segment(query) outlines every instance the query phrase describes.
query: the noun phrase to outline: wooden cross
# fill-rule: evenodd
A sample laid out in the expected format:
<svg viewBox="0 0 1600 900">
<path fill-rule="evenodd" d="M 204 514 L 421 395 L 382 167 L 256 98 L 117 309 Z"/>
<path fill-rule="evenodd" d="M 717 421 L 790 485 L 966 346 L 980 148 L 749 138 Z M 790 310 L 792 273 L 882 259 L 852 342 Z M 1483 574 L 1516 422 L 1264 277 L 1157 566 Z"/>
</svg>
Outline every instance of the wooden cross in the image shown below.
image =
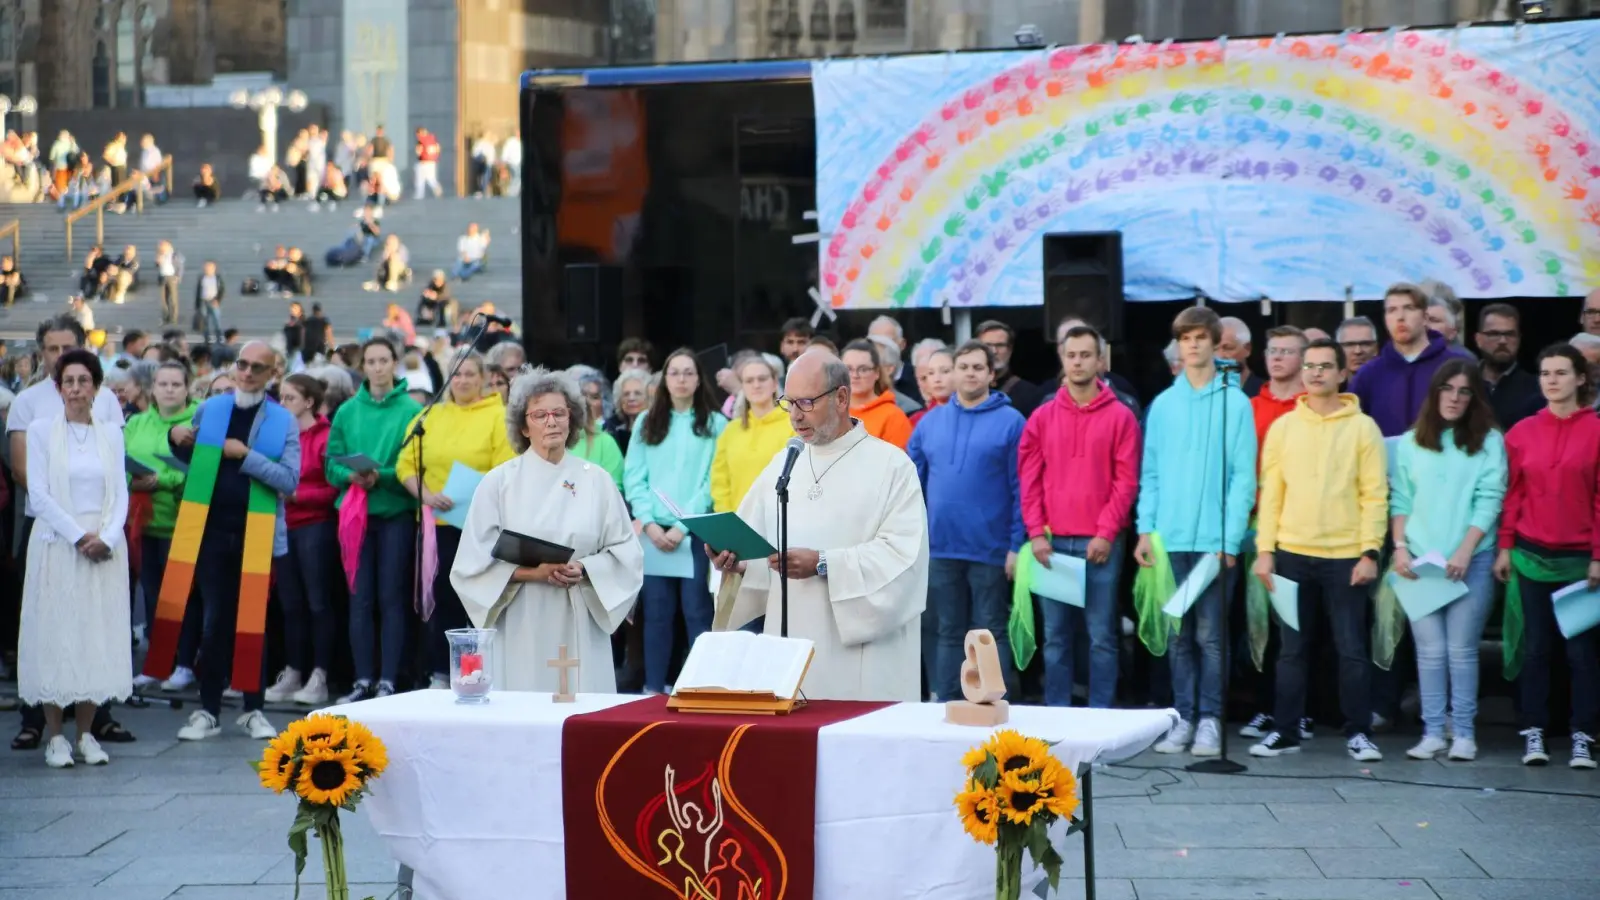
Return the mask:
<svg viewBox="0 0 1600 900">
<path fill-rule="evenodd" d="M 564 644 L 559 646 L 558 653 L 558 658 L 546 661 L 548 666 L 557 668 L 559 673 L 559 690 L 552 697 L 552 702 L 563 703 L 575 702 L 575 695 L 570 691 L 569 676 L 569 671 L 579 665 L 580 661 L 577 657 L 568 658 L 568 646 Z"/>
</svg>

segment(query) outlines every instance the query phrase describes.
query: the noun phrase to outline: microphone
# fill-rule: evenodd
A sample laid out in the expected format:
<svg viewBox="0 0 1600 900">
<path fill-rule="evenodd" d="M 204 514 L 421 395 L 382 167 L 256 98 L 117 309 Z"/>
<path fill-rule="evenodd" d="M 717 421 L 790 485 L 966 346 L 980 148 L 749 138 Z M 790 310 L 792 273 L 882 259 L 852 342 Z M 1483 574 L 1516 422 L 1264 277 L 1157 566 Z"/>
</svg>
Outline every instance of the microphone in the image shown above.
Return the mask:
<svg viewBox="0 0 1600 900">
<path fill-rule="evenodd" d="M 488 323 L 496 324 L 509 329 L 512 325 L 512 320 L 506 316 L 485 313 L 481 314 L 483 319 Z"/>
<path fill-rule="evenodd" d="M 784 464 L 777 482 L 777 490 L 780 494 L 786 491 L 791 477 L 791 473 L 800 453 L 804 450 L 805 444 L 799 437 L 793 437 L 786 443 Z"/>
<path fill-rule="evenodd" d="M 1237 361 L 1227 358 L 1217 357 L 1213 359 L 1216 367 L 1221 370 L 1239 371 L 1240 365 Z"/>
</svg>

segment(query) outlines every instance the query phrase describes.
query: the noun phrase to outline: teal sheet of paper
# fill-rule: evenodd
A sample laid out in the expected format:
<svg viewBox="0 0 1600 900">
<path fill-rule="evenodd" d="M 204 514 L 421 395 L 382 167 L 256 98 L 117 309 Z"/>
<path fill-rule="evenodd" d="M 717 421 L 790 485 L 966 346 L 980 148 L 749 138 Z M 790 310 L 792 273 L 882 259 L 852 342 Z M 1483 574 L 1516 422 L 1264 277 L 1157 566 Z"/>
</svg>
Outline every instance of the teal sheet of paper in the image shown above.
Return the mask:
<svg viewBox="0 0 1600 900">
<path fill-rule="evenodd" d="M 1298 602 L 1299 584 L 1274 573 L 1273 578 L 1273 590 L 1269 591 L 1271 606 L 1285 625 L 1298 632 L 1300 628 L 1298 616 Z"/>
<path fill-rule="evenodd" d="M 1409 579 L 1390 573 L 1390 583 L 1402 607 L 1411 621 L 1417 621 L 1444 607 L 1467 593 L 1468 588 L 1465 582 L 1448 580 L 1444 568 L 1432 563 L 1419 561 L 1414 564 L 1412 570 L 1418 577 L 1414 579 Z"/>
<path fill-rule="evenodd" d="M 1587 581 L 1580 581 L 1561 589 L 1552 595 L 1555 617 L 1563 636 L 1570 639 L 1600 624 L 1600 591 L 1589 590 Z"/>
<path fill-rule="evenodd" d="M 1032 569 L 1032 580 L 1030 586 L 1032 593 L 1047 599 L 1083 608 L 1086 602 L 1086 561 L 1082 558 L 1059 553 L 1051 553 L 1049 568 L 1036 564 Z"/>
<path fill-rule="evenodd" d="M 464 465 L 458 461 L 453 463 L 446 482 L 441 493 L 453 502 L 452 509 L 444 512 L 435 511 L 436 521 L 464 530 L 468 509 L 476 489 L 483 479 L 484 474 Z"/>
<path fill-rule="evenodd" d="M 672 553 L 664 553 L 642 534 L 640 538 L 644 554 L 644 575 L 677 578 L 692 578 L 694 574 L 694 559 L 692 553 L 692 542 L 686 538 L 680 542 Z"/>
<path fill-rule="evenodd" d="M 1171 616 L 1182 617 L 1220 573 L 1221 563 L 1216 553 L 1206 553 L 1200 557 L 1188 576 L 1178 587 L 1177 591 L 1164 607 L 1164 612 Z"/>
</svg>

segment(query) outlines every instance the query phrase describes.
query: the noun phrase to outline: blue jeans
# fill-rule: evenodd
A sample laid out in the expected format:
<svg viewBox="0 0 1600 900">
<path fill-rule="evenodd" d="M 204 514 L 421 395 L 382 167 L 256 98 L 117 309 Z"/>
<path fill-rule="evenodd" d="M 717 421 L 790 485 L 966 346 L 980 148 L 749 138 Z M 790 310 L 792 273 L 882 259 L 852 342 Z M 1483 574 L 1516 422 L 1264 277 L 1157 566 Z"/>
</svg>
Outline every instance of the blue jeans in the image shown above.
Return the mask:
<svg viewBox="0 0 1600 900">
<path fill-rule="evenodd" d="M 481 261 L 468 262 L 464 261 L 457 261 L 452 270 L 452 276 L 460 280 L 464 281 L 469 279 L 483 270 L 485 264 Z"/>
<path fill-rule="evenodd" d="M 1474 738 L 1479 685 L 1479 643 L 1493 600 L 1492 562 L 1495 554 L 1492 550 L 1475 554 L 1464 578 L 1468 592 L 1448 605 L 1411 624 L 1416 648 L 1421 708 L 1425 735 L 1443 738 L 1448 700 L 1454 735 L 1463 738 Z"/>
<path fill-rule="evenodd" d="M 203 342 L 212 343 L 212 337 L 214 334 L 216 343 L 221 343 L 224 339 L 223 327 L 220 316 L 220 304 L 211 302 L 202 302 L 201 309 L 203 328 Z"/>
<path fill-rule="evenodd" d="M 1181 627 L 1170 637 L 1169 646 L 1175 709 L 1183 720 L 1194 724 L 1200 718 L 1222 718 L 1224 708 L 1222 663 L 1224 635 L 1222 625 L 1224 596 L 1231 596 L 1238 569 L 1224 566 L 1220 573 L 1193 604 L 1181 620 Z M 1173 551 L 1168 553 L 1176 585 L 1181 585 L 1204 554 L 1200 552 Z"/>
<path fill-rule="evenodd" d="M 1281 646 L 1277 667 L 1275 720 L 1282 733 L 1296 737 L 1295 725 L 1305 714 L 1309 648 L 1316 639 L 1319 616 L 1327 616 L 1338 657 L 1338 683 L 1341 709 L 1346 718 L 1345 735 L 1367 734 L 1372 720 L 1368 610 L 1371 602 L 1367 585 L 1350 585 L 1351 574 L 1360 558 L 1323 558 L 1306 556 L 1280 550 L 1275 555 L 1275 573 L 1299 584 L 1298 607 L 1300 631 L 1278 624 Z"/>
<path fill-rule="evenodd" d="M 673 652 L 675 615 L 681 610 L 684 619 L 687 642 L 691 645 L 700 634 L 710 630 L 715 609 L 708 587 L 709 564 L 702 544 L 697 538 L 685 537 L 693 543 L 690 549 L 694 562 L 694 578 L 680 578 L 645 575 L 641 593 L 643 611 L 645 687 L 646 691 L 663 692 Z"/>
<path fill-rule="evenodd" d="M 1085 565 L 1085 609 L 1047 599 L 1041 600 L 1043 635 L 1042 647 L 1046 705 L 1071 707 L 1076 670 L 1074 649 L 1079 630 L 1087 630 L 1089 653 L 1089 707 L 1113 708 L 1116 698 L 1120 634 L 1117 595 L 1122 558 L 1122 542 L 1120 538 L 1113 544 L 1110 556 L 1105 563 Z M 1054 552 L 1085 559 L 1090 537 L 1062 537 L 1053 539 Z"/>
<path fill-rule="evenodd" d="M 288 554 L 277 559 L 276 574 L 277 594 L 283 616 L 286 664 L 304 675 L 318 668 L 327 673 L 332 667 L 337 630 L 331 595 L 333 580 L 341 573 L 338 559 L 337 524 L 331 520 L 297 527 L 288 532 Z"/>
<path fill-rule="evenodd" d="M 924 612 L 924 622 L 931 611 L 936 618 L 936 665 L 929 685 L 941 701 L 962 700 L 960 672 L 965 655 L 964 645 L 966 634 L 973 629 L 988 629 L 995 638 L 1006 689 L 1009 696 L 1019 698 L 1017 679 L 1007 629 L 1011 588 L 1003 566 L 955 559 L 933 558 L 929 567 L 929 610 Z"/>
<path fill-rule="evenodd" d="M 361 552 L 355 590 L 350 607 L 350 636 L 355 678 L 370 684 L 379 681 L 396 684 L 406 648 L 410 609 L 414 587 L 412 573 L 415 554 L 415 521 L 411 515 L 389 518 L 369 517 Z M 381 618 L 381 669 L 373 651 L 379 635 L 374 634 L 374 616 Z"/>
</svg>

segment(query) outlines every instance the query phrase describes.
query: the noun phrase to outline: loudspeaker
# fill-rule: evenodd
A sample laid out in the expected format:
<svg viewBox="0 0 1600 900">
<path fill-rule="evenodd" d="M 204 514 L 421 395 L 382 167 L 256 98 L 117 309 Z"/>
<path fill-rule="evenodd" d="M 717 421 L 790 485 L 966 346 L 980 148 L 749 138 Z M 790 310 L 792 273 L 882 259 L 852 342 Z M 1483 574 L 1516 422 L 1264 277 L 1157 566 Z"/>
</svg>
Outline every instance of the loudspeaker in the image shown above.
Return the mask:
<svg viewBox="0 0 1600 900">
<path fill-rule="evenodd" d="M 1045 332 L 1053 342 L 1059 322 L 1068 317 L 1080 318 L 1097 329 L 1108 342 L 1119 342 L 1123 339 L 1124 307 L 1122 236 L 1120 232 L 1078 232 L 1046 234 L 1043 239 Z"/>
<path fill-rule="evenodd" d="M 568 342 L 582 344 L 615 344 L 621 342 L 623 309 L 622 294 L 622 271 L 620 267 L 594 264 L 568 264 L 563 271 L 563 295 Z"/>
</svg>

